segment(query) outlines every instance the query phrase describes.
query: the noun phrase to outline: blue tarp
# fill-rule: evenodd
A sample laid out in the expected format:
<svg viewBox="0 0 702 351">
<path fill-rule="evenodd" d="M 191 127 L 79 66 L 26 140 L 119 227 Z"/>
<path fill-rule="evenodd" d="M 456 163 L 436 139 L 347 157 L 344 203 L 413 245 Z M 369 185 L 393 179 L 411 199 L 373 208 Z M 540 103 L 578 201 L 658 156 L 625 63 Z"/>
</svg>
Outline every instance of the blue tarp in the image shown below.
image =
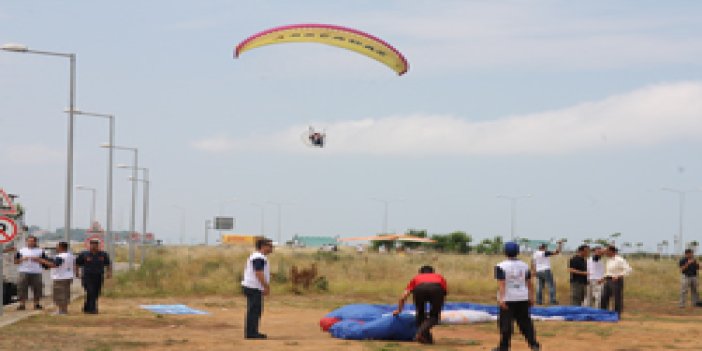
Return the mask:
<svg viewBox="0 0 702 351">
<path fill-rule="evenodd" d="M 190 308 L 187 305 L 177 304 L 175 305 L 141 305 L 140 307 L 142 308 L 158 314 L 166 314 L 185 315 L 189 314 L 202 315 L 209 314 L 206 312 Z"/>
<path fill-rule="evenodd" d="M 409 314 L 402 314 L 396 317 L 391 315 L 397 306 L 393 305 L 353 304 L 344 306 L 333 311 L 325 317 L 341 319 L 329 329 L 331 335 L 338 338 L 358 340 L 372 339 L 377 340 L 412 340 L 417 331 L 414 322 L 414 316 Z M 614 322 L 618 321 L 617 313 L 593 308 L 573 306 L 554 306 L 550 307 L 535 307 L 530 310 L 533 317 L 559 317 L 566 321 L 585 321 Z M 443 311 L 460 310 L 467 310 L 482 311 L 496 316 L 499 312 L 499 306 L 468 303 L 446 303 Z M 405 306 L 405 311 L 414 311 L 414 305 L 409 304 Z"/>
</svg>

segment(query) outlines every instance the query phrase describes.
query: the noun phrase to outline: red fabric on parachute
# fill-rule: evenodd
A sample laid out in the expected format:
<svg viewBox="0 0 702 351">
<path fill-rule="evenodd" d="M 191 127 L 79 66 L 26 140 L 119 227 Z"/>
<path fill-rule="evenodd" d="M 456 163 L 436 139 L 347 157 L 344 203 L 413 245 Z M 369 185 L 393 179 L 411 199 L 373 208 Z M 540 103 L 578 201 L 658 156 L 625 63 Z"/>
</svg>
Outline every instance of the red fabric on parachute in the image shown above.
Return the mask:
<svg viewBox="0 0 702 351">
<path fill-rule="evenodd" d="M 322 330 L 326 332 L 335 324 L 341 320 L 342 319 L 337 318 L 325 317 L 320 320 L 320 326 Z"/>
</svg>

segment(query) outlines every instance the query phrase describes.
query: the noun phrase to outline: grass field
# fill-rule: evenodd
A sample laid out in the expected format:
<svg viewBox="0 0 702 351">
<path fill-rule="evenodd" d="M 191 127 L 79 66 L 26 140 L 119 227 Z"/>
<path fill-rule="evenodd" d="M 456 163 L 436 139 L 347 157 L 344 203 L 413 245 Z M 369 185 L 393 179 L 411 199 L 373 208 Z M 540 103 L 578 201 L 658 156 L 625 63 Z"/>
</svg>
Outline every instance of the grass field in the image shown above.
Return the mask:
<svg viewBox="0 0 702 351">
<path fill-rule="evenodd" d="M 499 256 L 442 254 L 432 253 L 412 255 L 380 254 L 368 253 L 360 255 L 349 250 L 338 253 L 318 252 L 311 250 L 281 249 L 270 255 L 271 269 L 273 274 L 272 291 L 278 295 L 294 294 L 288 281 L 290 268 L 294 265 L 304 268 L 316 263 L 320 275 L 325 276 L 328 286 L 326 290 L 312 289 L 304 294 L 334 296 L 380 302 L 395 302 L 405 285 L 421 265 L 431 264 L 448 279 L 450 292 L 449 301 L 495 302 L 496 283 L 493 278 L 493 266 L 503 258 Z M 232 247 L 172 247 L 153 250 L 144 266 L 136 271 L 120 275 L 112 286 L 107 289 L 106 294 L 113 297 L 145 297 L 227 295 L 238 293 L 244 264 L 249 253 L 248 248 Z M 661 307 L 675 307 L 678 298 L 679 276 L 676 261 L 672 259 L 655 260 L 647 258 L 629 260 L 635 272 L 626 280 L 626 298 L 645 305 L 654 304 Z M 569 291 L 567 267 L 568 257 L 556 256 L 552 262 L 559 298 L 563 304 L 568 301 Z"/>
<path fill-rule="evenodd" d="M 407 282 L 422 264 L 432 264 L 447 277 L 451 291 L 450 300 L 495 303 L 495 283 L 492 277 L 492 266 L 502 258 L 496 256 L 423 254 L 419 255 L 385 255 L 344 252 L 337 254 L 308 251 L 279 250 L 270 257 L 274 277 L 272 294 L 267 300 L 261 329 L 271 337 L 265 341 L 247 341 L 242 338 L 245 300 L 241 295 L 239 281 L 249 250 L 241 248 L 168 247 L 152 251 L 146 263 L 136 271 L 120 274 L 107 284 L 99 316 L 80 315 L 80 303 L 72 303 L 69 317 L 36 316 L 0 330 L 0 350 L 112 351 L 117 350 L 346 350 L 371 351 L 450 350 L 491 350 L 499 340 L 495 323 L 455 326 L 438 326 L 435 332 L 437 346 L 421 346 L 414 343 L 377 341 L 351 341 L 335 339 L 319 330 L 318 320 L 333 308 L 349 303 L 395 303 Z M 631 259 L 635 272 L 627 281 L 624 320 L 616 324 L 602 323 L 536 322 L 537 333 L 545 350 L 590 351 L 702 350 L 702 331 L 697 327 L 702 321 L 702 309 L 677 309 L 678 271 L 674 260 Z M 315 263 L 328 283 L 325 290 L 318 287 L 301 293 L 293 291 L 287 277 L 291 266 L 305 267 Z M 140 309 L 139 304 L 183 303 L 210 313 L 206 316 L 171 316 L 154 314 Z M 560 300 L 567 303 L 568 291 L 565 264 L 567 257 L 556 257 L 553 262 Z M 514 339 L 514 350 L 528 350 L 519 336 Z"/>
</svg>

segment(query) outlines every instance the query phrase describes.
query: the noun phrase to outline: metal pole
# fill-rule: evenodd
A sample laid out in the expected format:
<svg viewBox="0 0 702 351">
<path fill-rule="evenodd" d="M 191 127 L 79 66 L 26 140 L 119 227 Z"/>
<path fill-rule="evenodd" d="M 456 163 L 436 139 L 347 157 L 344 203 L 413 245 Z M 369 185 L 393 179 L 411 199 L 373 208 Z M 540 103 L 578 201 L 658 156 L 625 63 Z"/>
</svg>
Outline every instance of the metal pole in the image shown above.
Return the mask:
<svg viewBox="0 0 702 351">
<path fill-rule="evenodd" d="M 143 187 L 143 220 L 142 231 L 140 257 L 142 265 L 144 263 L 145 257 L 146 243 L 145 238 L 147 231 L 148 212 L 149 200 L 149 188 L 150 184 L 149 177 L 149 172 L 147 168 L 143 168 Z"/>
<path fill-rule="evenodd" d="M 384 210 L 383 229 L 383 234 L 387 234 L 388 232 L 389 212 L 389 201 L 385 200 L 387 201 L 384 201 Z"/>
<path fill-rule="evenodd" d="M 66 193 L 64 227 L 64 240 L 70 244 L 71 233 L 72 205 L 73 179 L 73 159 L 74 137 L 74 111 L 73 113 L 75 102 L 75 78 L 76 54 L 69 54 L 70 64 L 69 111 L 68 131 L 67 150 L 67 160 Z"/>
<path fill-rule="evenodd" d="M 108 252 L 112 260 L 115 260 L 115 245 L 112 231 L 113 201 L 113 171 L 114 135 L 114 127 L 115 125 L 114 116 L 110 115 L 109 118 L 110 125 L 109 136 L 109 145 L 111 146 L 108 150 L 108 166 L 107 183 L 106 226 L 106 241 L 108 245 Z"/>
<path fill-rule="evenodd" d="M 96 220 L 96 189 L 92 188 L 94 189 L 90 189 L 92 193 L 92 198 L 91 217 L 91 226 Z"/>
<path fill-rule="evenodd" d="M 685 244 L 683 240 L 684 213 L 685 201 L 685 191 L 681 191 L 679 194 L 679 236 L 678 240 L 679 244 L 678 250 L 678 254 L 682 254 L 683 249 L 685 248 Z"/>
<path fill-rule="evenodd" d="M 134 241 L 132 238 L 133 233 L 135 233 L 136 200 L 137 187 L 137 183 L 138 157 L 138 149 L 133 149 L 134 154 L 132 174 L 132 185 L 131 204 L 130 223 L 129 246 L 129 269 L 133 270 L 135 252 Z"/>
<path fill-rule="evenodd" d="M 205 221 L 205 246 L 208 246 L 208 241 L 209 229 L 211 225 L 211 219 L 210 221 L 209 219 Z"/>
<path fill-rule="evenodd" d="M 517 200 L 518 199 L 515 198 L 511 199 L 511 225 L 510 232 L 511 240 L 515 240 L 516 217 L 516 212 Z"/>
<path fill-rule="evenodd" d="M 282 246 L 282 204 L 278 203 L 280 204 L 277 204 L 278 210 L 278 217 L 277 230 L 277 234 L 278 244 Z"/>
</svg>

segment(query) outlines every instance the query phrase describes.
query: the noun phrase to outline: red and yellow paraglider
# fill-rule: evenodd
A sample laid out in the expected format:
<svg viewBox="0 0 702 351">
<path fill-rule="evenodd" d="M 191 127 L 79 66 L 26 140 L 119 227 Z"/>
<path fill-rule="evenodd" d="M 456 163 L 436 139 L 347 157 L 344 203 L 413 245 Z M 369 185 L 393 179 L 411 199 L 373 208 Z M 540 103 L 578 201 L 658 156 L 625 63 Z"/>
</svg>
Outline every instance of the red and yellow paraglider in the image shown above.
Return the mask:
<svg viewBox="0 0 702 351">
<path fill-rule="evenodd" d="M 325 44 L 350 50 L 364 55 L 384 64 L 393 70 L 399 75 L 406 73 L 409 67 L 406 59 L 399 51 L 384 41 L 372 35 L 353 29 L 334 25 L 318 24 L 299 24 L 276 27 L 253 35 L 236 46 L 234 56 L 238 58 L 243 53 L 249 50 L 263 46 L 282 43 L 295 43 L 304 42 Z"/>
</svg>

